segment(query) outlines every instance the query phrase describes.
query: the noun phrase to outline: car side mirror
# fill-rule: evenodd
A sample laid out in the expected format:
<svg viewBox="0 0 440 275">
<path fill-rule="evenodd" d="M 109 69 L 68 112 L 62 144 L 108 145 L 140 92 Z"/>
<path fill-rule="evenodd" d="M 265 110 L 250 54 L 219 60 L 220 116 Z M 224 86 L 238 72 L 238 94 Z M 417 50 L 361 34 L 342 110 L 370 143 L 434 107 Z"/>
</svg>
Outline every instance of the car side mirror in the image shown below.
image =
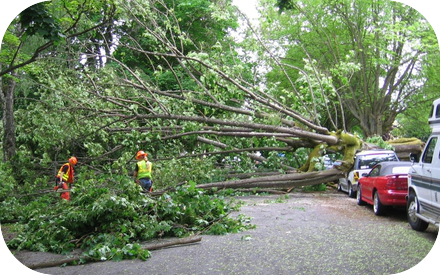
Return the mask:
<svg viewBox="0 0 440 275">
<path fill-rule="evenodd" d="M 419 162 L 419 158 L 418 154 L 412 153 L 409 154 L 410 161 L 414 163 L 415 162 Z"/>
</svg>

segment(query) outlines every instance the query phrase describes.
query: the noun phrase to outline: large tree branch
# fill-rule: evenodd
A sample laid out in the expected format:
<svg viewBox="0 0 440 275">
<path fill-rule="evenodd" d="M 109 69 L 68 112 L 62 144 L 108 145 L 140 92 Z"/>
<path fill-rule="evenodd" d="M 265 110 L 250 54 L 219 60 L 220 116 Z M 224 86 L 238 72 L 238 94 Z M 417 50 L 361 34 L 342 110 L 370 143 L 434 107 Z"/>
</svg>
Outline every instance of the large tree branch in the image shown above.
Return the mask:
<svg viewBox="0 0 440 275">
<path fill-rule="evenodd" d="M 310 128 L 321 133 L 328 133 L 328 129 L 314 124 L 297 113 L 283 106 L 274 99 L 270 97 L 266 94 L 261 92 L 263 96 L 261 96 L 244 86 L 224 72 L 197 58 L 178 54 L 179 53 L 164 53 L 147 51 L 135 47 L 125 46 L 131 49 L 138 52 L 149 55 L 163 57 L 175 58 L 178 60 L 184 60 L 196 62 L 200 64 L 204 67 L 215 72 L 225 80 L 247 94 L 251 98 L 257 102 L 274 110 L 280 113 L 291 117 Z M 151 88 L 146 86 L 140 78 L 132 72 L 133 76 L 141 83 L 138 87 L 151 92 Z M 166 92 L 154 90 L 157 93 L 177 98 L 182 96 L 176 95 L 166 94 Z M 126 69 L 130 69 L 114 58 L 109 56 L 108 58 L 114 60 Z M 216 108 L 220 108 L 220 104 L 212 103 Z M 197 102 L 197 99 L 192 99 L 195 103 L 202 103 L 201 101 Z M 231 107 L 223 104 L 223 108 L 231 108 Z M 245 112 L 242 108 L 239 112 Z M 208 105 L 207 101 L 202 104 Z M 134 85 L 136 84 L 132 83 L 130 84 Z"/>
<path fill-rule="evenodd" d="M 308 138 L 328 143 L 330 145 L 334 145 L 338 143 L 338 138 L 334 136 L 315 133 L 298 129 L 270 125 L 257 123 L 253 123 L 234 120 L 236 121 L 216 119 L 204 117 L 194 116 L 190 116 L 167 114 L 157 114 L 145 115 L 137 114 L 136 116 L 137 118 L 145 120 L 157 118 L 173 120 L 184 121 L 191 121 L 209 124 L 225 125 L 229 126 L 238 127 L 244 127 L 258 130 L 262 130 L 275 132 L 282 133 L 286 133 L 290 134 L 295 137 L 299 137 Z M 133 116 L 126 116 L 127 118 Z"/>
<path fill-rule="evenodd" d="M 302 186 L 313 185 L 321 183 L 325 183 L 330 182 L 344 176 L 344 172 L 334 169 L 328 170 L 315 172 L 301 173 L 297 173 L 262 177 L 239 180 L 226 181 L 204 184 L 200 184 L 195 187 L 203 189 L 220 188 L 257 188 L 255 187 L 264 188 L 281 188 Z"/>
<path fill-rule="evenodd" d="M 278 133 L 256 132 L 227 132 L 213 131 L 207 130 L 209 131 L 195 131 L 182 133 L 174 135 L 167 136 L 160 138 L 163 140 L 179 138 L 190 135 L 209 135 L 223 136 L 244 137 L 291 137 L 291 135 L 290 134 L 282 133 Z"/>
<path fill-rule="evenodd" d="M 214 146 L 224 149 L 228 147 L 228 145 L 222 143 L 217 141 L 210 140 L 206 138 L 201 137 L 197 137 L 197 139 L 198 141 L 213 145 Z M 254 153 L 248 153 L 247 156 L 253 160 L 257 161 L 266 162 L 267 160 L 266 158 L 258 155 Z M 289 170 L 296 170 L 295 168 L 285 165 L 281 165 L 284 167 Z"/>
</svg>

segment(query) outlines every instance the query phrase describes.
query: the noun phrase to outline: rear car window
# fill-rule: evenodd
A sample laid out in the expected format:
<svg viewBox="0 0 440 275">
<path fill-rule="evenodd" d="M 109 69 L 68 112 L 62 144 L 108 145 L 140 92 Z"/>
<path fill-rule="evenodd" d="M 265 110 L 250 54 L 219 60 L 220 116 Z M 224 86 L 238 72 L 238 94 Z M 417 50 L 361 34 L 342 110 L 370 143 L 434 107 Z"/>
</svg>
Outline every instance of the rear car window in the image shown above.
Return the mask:
<svg viewBox="0 0 440 275">
<path fill-rule="evenodd" d="M 362 156 L 360 160 L 359 161 L 359 169 L 370 169 L 375 165 L 381 162 L 388 161 L 397 161 L 397 160 L 394 154 L 381 154 L 379 155 L 368 155 Z"/>
<path fill-rule="evenodd" d="M 393 167 L 392 172 L 392 174 L 408 174 L 410 167 Z"/>
</svg>

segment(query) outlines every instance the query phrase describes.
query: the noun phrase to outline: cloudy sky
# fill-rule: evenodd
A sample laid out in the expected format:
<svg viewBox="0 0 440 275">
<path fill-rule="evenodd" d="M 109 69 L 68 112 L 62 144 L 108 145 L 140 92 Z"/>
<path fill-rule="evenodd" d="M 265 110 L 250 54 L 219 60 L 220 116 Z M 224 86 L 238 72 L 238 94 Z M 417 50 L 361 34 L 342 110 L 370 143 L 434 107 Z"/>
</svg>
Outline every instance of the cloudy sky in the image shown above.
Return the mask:
<svg viewBox="0 0 440 275">
<path fill-rule="evenodd" d="M 233 4 L 235 5 L 244 13 L 251 19 L 256 18 L 258 15 L 256 8 L 256 4 L 257 0 L 233 0 Z"/>
</svg>

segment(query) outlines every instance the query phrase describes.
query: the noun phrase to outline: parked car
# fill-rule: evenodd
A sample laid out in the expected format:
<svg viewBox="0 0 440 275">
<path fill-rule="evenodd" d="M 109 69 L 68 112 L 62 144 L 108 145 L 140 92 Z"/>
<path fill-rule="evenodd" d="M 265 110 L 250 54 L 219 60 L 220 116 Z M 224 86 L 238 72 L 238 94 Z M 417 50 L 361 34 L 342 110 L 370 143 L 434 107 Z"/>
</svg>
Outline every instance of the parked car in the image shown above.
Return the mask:
<svg viewBox="0 0 440 275">
<path fill-rule="evenodd" d="M 362 176 L 364 174 L 370 172 L 371 168 L 375 165 L 381 162 L 386 161 L 399 161 L 399 160 L 395 152 L 391 150 L 366 150 L 356 154 L 354 161 L 354 166 L 345 178 L 340 178 L 338 185 L 338 190 L 341 191 L 347 192 L 351 198 L 355 198 L 356 194 L 358 181 Z"/>
<path fill-rule="evenodd" d="M 360 205 L 368 204 L 373 205 L 373 210 L 375 215 L 383 215 L 389 206 L 400 206 L 405 207 L 407 203 L 406 199 L 408 187 L 408 172 L 412 164 L 411 162 L 400 162 L 392 161 L 390 162 L 382 162 L 374 166 L 369 173 L 364 175 L 358 182 L 357 199 L 357 204 Z"/>
<path fill-rule="evenodd" d="M 429 124 L 432 129 L 432 133 L 427 142 L 420 159 L 417 163 L 414 163 L 409 172 L 408 179 L 407 215 L 409 223 L 414 230 L 423 231 L 431 224 L 439 227 L 440 219 L 440 98 L 433 102 L 433 106 L 428 120 Z"/>
</svg>

